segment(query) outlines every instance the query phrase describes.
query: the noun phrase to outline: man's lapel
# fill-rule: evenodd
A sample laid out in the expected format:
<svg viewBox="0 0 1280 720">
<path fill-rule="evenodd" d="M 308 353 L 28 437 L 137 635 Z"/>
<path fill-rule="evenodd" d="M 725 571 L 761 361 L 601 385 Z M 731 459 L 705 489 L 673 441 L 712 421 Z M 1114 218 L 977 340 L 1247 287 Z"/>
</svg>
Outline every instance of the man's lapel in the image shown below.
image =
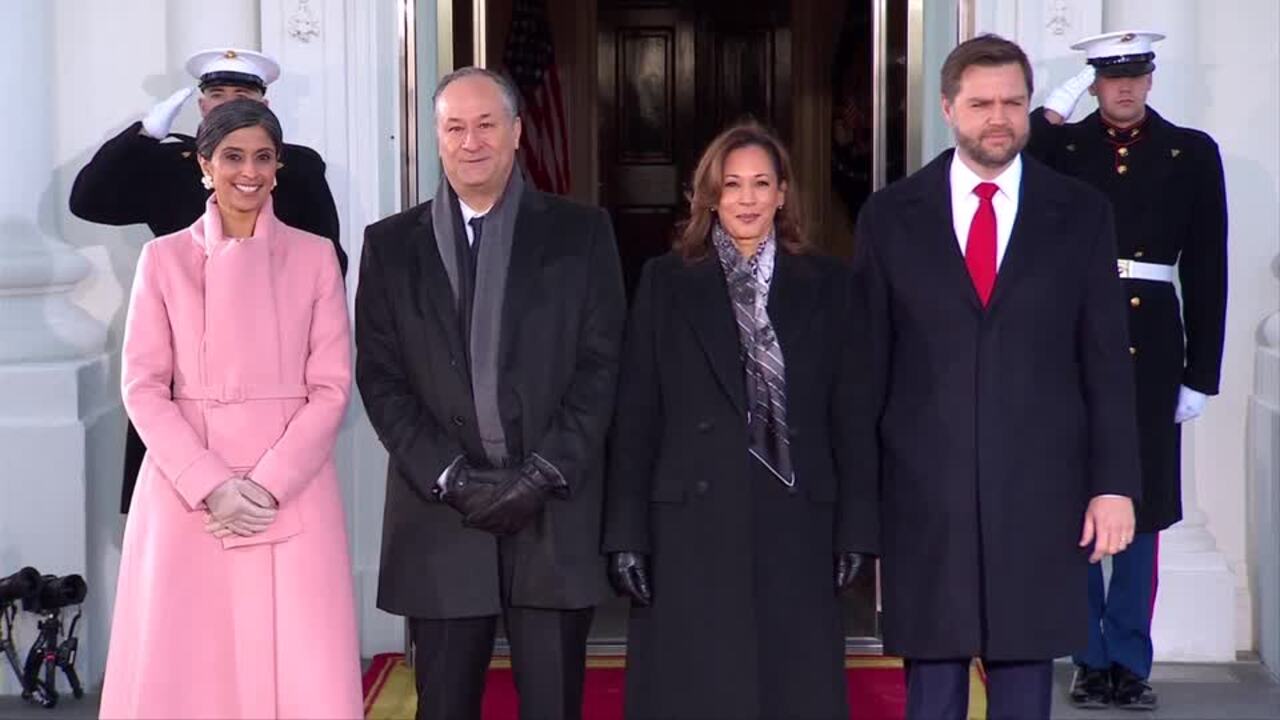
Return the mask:
<svg viewBox="0 0 1280 720">
<path fill-rule="evenodd" d="M 410 281 L 417 284 L 415 296 L 420 314 L 427 323 L 435 321 L 437 334 L 429 334 L 428 343 L 434 345 L 442 335 L 446 340 L 451 357 L 456 359 L 453 365 L 469 388 L 469 371 L 462 359 L 466 357 L 460 336 L 459 319 L 456 301 L 444 264 L 438 249 L 432 223 L 431 211 L 427 208 L 421 215 L 419 223 L 414 229 L 411 244 L 416 250 L 414 257 L 417 265 L 416 272 L 409 273 Z"/>
<path fill-rule="evenodd" d="M 960 249 L 952 219 L 951 192 L 949 174 L 954 151 L 947 150 L 919 172 L 922 176 L 913 193 L 907 199 L 907 221 L 912 230 L 908 237 L 918 238 L 925 246 L 921 254 L 922 266 L 914 268 L 914 272 L 927 273 L 927 277 L 936 278 L 940 285 L 940 290 L 956 297 L 962 297 L 976 311 L 982 311 L 982 306 Z"/>
<path fill-rule="evenodd" d="M 1052 171 L 1035 160 L 1024 155 L 1021 186 L 1019 190 L 1019 201 L 1011 236 L 998 271 L 987 312 L 994 312 L 1000 303 L 1009 295 L 1020 279 L 1025 276 L 1034 259 L 1038 247 L 1061 221 L 1063 212 L 1059 200 L 1047 191 L 1046 183 Z"/>
<path fill-rule="evenodd" d="M 554 234 L 548 226 L 545 197 L 530 184 L 525 186 L 515 218 L 509 262 L 507 271 L 504 304 L 502 315 L 500 350 L 503 361 L 498 367 L 507 368 L 518 339 L 517 331 L 522 320 L 522 315 L 535 301 L 540 288 L 542 259 L 545 245 Z"/>
</svg>

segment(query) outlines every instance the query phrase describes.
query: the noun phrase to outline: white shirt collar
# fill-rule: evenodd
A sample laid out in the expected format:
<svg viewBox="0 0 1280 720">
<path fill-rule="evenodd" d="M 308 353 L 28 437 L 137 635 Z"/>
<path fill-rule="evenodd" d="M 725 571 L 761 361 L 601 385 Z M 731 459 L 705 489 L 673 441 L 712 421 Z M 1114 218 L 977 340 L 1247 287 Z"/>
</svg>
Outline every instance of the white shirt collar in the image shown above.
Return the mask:
<svg viewBox="0 0 1280 720">
<path fill-rule="evenodd" d="M 490 208 L 480 211 L 475 210 L 459 197 L 458 200 L 464 226 L 469 226 L 469 221 L 475 217 L 483 217 L 489 212 Z"/>
</svg>

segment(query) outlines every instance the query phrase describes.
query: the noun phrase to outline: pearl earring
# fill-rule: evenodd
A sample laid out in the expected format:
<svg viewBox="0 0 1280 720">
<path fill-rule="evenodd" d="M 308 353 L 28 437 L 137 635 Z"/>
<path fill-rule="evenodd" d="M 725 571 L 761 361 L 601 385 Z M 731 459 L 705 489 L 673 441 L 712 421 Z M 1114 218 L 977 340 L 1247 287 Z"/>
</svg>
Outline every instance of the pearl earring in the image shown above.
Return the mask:
<svg viewBox="0 0 1280 720">
<path fill-rule="evenodd" d="M 214 186 L 213 180 L 210 176 L 206 175 L 202 175 L 201 182 L 202 186 L 207 190 L 213 190 Z"/>
</svg>

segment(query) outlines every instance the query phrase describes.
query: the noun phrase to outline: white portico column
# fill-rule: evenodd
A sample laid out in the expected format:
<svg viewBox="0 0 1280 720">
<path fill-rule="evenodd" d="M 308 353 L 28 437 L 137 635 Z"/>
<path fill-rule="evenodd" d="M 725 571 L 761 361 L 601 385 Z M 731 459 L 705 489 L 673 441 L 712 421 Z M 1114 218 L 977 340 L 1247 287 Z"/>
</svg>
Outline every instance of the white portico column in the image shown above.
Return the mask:
<svg viewBox="0 0 1280 720">
<path fill-rule="evenodd" d="M 103 351 L 106 330 L 71 301 L 70 290 L 90 273 L 90 264 L 58 238 L 57 214 L 49 205 L 66 205 L 53 174 L 53 107 L 54 59 L 53 6 L 45 0 L 8 0 L 0 4 L 0 86 L 15 102 L 9 106 L 4 132 L 0 133 L 0 314 L 0 577 L 29 564 L 48 574 L 82 573 L 91 586 L 82 629 L 80 670 L 87 677 L 93 673 L 91 656 L 100 654 L 102 625 L 94 618 L 103 598 L 100 588 L 105 579 L 93 572 L 87 533 L 94 425 L 110 404 L 109 371 Z M 24 655 L 35 636 L 34 624 L 26 614 L 18 629 L 19 652 Z M 7 668 L 0 675 L 0 693 L 18 690 Z"/>
<path fill-rule="evenodd" d="M 1199 477 L 1195 460 L 1197 451 L 1197 419 L 1183 426 L 1182 498 L 1184 520 L 1161 534 L 1159 549 L 1159 584 L 1152 629 L 1155 659 L 1171 661 L 1231 661 L 1235 659 L 1236 634 L 1236 577 L 1206 524 L 1208 520 L 1197 499 L 1197 485 L 1215 480 Z M 1199 30 L 1196 3 L 1185 0 L 1111 0 L 1103 5 L 1103 32 L 1138 29 L 1162 32 L 1169 37 L 1155 45 L 1157 71 L 1148 103 L 1175 124 L 1196 126 L 1197 85 L 1203 76 L 1198 57 Z"/>
<path fill-rule="evenodd" d="M 259 0 L 219 0 L 215 2 L 200 0 L 177 0 L 166 3 L 165 27 L 166 57 L 169 78 L 174 91 L 182 87 L 196 85 L 197 81 L 186 72 L 185 63 L 192 54 L 204 50 L 222 48 L 257 50 L 261 48 L 259 10 Z M 194 96 L 185 106 L 175 122 L 174 131 L 194 135 L 200 118 Z"/>
</svg>

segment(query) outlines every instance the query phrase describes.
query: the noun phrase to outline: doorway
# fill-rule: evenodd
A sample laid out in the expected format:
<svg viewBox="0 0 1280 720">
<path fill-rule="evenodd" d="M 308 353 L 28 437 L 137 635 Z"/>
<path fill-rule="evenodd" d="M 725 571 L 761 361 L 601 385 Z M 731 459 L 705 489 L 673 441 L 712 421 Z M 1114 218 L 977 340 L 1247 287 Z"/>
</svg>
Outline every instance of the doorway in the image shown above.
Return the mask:
<svg viewBox="0 0 1280 720">
<path fill-rule="evenodd" d="M 408 43 L 423 49 L 433 62 L 416 64 L 418 96 L 428 96 L 436 78 L 451 68 L 474 63 L 505 71 L 514 17 L 536 6 L 548 19 L 564 117 L 565 162 L 571 182 L 559 190 L 581 201 L 605 207 L 612 216 L 629 297 L 645 261 L 666 251 L 685 210 L 685 195 L 699 152 L 723 126 L 750 117 L 773 128 L 790 148 L 812 238 L 826 252 L 847 256 L 853 248 L 852 226 L 862 202 L 874 190 L 920 166 L 920 112 L 925 93 L 921 80 L 923 0 L 544 0 L 409 0 L 438 21 L 437 33 Z M 844 602 L 847 642 L 851 649 L 875 650 L 879 645 L 877 576 L 865 571 Z M 590 638 L 593 652 L 616 652 L 625 646 L 627 603 L 613 598 L 598 609 Z M 429 106 L 407 102 L 406 132 L 424 139 L 405 174 L 422 178 L 424 162 L 436 168 Z M 945 53 L 956 39 L 946 32 L 928 39 Z M 409 204 L 431 197 L 435 181 L 405 198 Z"/>
</svg>

